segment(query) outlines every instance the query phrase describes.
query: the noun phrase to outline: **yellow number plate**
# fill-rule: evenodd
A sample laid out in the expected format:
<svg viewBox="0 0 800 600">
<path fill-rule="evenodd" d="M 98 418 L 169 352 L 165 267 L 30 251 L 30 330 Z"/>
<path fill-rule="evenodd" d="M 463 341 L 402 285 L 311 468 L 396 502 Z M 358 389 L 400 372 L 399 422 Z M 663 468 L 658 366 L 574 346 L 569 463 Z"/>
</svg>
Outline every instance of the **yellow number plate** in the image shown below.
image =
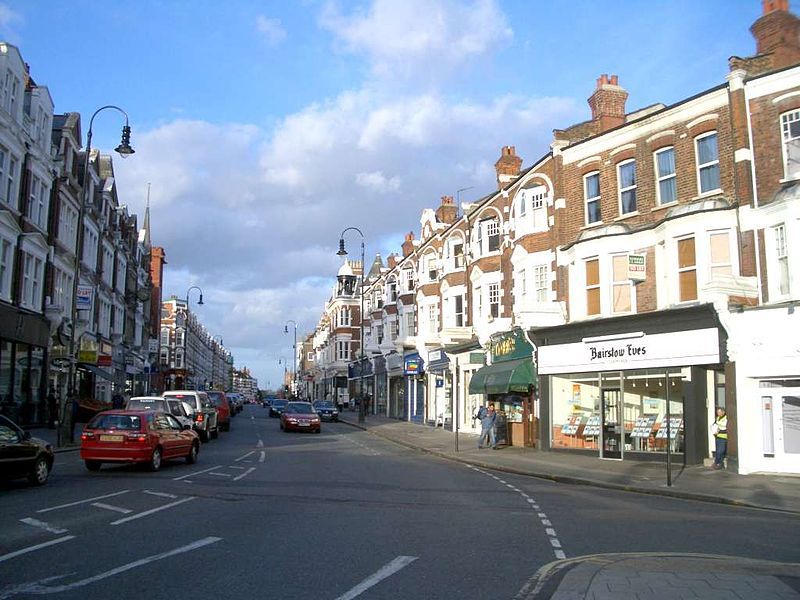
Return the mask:
<svg viewBox="0 0 800 600">
<path fill-rule="evenodd" d="M 122 442 L 125 436 L 121 435 L 101 435 L 100 437 L 100 441 L 117 442 Z"/>
</svg>

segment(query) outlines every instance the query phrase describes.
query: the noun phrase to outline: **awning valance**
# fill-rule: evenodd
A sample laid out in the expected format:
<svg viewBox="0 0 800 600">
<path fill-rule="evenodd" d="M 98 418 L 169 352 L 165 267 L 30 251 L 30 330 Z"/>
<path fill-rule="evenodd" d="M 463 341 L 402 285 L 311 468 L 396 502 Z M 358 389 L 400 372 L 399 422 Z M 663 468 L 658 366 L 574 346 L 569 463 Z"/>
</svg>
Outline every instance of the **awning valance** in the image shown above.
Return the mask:
<svg viewBox="0 0 800 600">
<path fill-rule="evenodd" d="M 483 367 L 474 373 L 469 385 L 469 394 L 498 394 L 512 392 L 518 392 L 527 393 L 531 385 L 536 385 L 537 381 L 536 367 L 530 358 L 516 360 L 502 361 Z"/>
</svg>

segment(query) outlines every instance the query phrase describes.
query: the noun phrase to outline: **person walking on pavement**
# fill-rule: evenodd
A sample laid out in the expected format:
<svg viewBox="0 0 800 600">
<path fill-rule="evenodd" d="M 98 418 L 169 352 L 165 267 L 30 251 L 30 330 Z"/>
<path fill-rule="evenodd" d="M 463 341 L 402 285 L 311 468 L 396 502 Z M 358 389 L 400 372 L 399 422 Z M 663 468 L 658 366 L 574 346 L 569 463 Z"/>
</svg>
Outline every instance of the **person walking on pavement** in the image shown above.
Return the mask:
<svg viewBox="0 0 800 600">
<path fill-rule="evenodd" d="M 54 385 L 50 385 L 48 394 L 46 398 L 48 410 L 48 429 L 55 429 L 55 423 L 57 419 L 57 401 L 55 389 Z"/>
<path fill-rule="evenodd" d="M 495 423 L 496 419 L 494 404 L 490 403 L 487 409 L 483 407 L 478 411 L 477 417 L 481 423 L 481 432 L 477 447 L 480 449 L 484 447 L 484 440 L 494 449 L 496 449 Z"/>
<path fill-rule="evenodd" d="M 711 429 L 715 439 L 715 457 L 713 465 L 714 470 L 724 468 L 724 462 L 727 453 L 728 431 L 728 418 L 724 408 L 718 407 L 716 411 L 716 417 Z"/>
<path fill-rule="evenodd" d="M 70 428 L 70 443 L 74 443 L 75 439 L 75 435 L 74 434 L 80 406 L 78 396 L 73 389 L 70 389 L 67 401 L 71 411 Z"/>
</svg>

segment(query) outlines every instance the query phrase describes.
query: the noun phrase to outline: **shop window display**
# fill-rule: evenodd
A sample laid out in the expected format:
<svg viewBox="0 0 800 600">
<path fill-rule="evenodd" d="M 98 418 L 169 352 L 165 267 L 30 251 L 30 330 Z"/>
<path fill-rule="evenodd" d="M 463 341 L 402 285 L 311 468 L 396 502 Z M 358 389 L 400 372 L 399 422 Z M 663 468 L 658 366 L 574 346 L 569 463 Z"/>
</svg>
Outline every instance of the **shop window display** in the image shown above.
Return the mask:
<svg viewBox="0 0 800 600">
<path fill-rule="evenodd" d="M 621 458 L 621 452 L 666 452 L 669 443 L 671 452 L 684 452 L 684 382 L 690 378 L 690 369 L 675 368 L 601 373 L 582 373 L 551 376 L 552 402 L 552 448 L 600 450 L 604 457 Z M 670 417 L 668 428 L 667 413 Z"/>
</svg>

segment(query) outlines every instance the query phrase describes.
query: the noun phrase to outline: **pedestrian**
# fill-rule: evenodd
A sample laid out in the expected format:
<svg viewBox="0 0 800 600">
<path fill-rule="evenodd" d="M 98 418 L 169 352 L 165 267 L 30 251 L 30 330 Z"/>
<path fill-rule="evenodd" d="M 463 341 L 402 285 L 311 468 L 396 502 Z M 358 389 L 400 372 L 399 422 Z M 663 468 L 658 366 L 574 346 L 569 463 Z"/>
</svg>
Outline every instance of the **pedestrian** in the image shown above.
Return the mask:
<svg viewBox="0 0 800 600">
<path fill-rule="evenodd" d="M 56 394 L 55 387 L 51 384 L 49 388 L 48 394 L 46 398 L 48 410 L 48 429 L 54 429 L 57 418 L 57 399 Z"/>
<path fill-rule="evenodd" d="M 478 412 L 477 416 L 480 420 L 481 424 L 481 432 L 477 447 L 481 450 L 484 446 L 484 441 L 494 449 L 498 448 L 496 445 L 495 426 L 496 416 L 494 404 L 490 403 L 488 408 L 482 407 Z"/>
<path fill-rule="evenodd" d="M 112 409 L 123 409 L 125 401 L 123 395 L 119 391 L 115 391 L 112 397 Z"/>
<path fill-rule="evenodd" d="M 728 431 L 728 418 L 724 407 L 718 407 L 716 411 L 716 417 L 711 429 L 715 439 L 715 456 L 713 466 L 714 470 L 724 468 L 724 462 L 727 453 Z"/>
<path fill-rule="evenodd" d="M 67 401 L 71 408 L 70 431 L 70 443 L 74 443 L 75 439 L 75 435 L 74 435 L 76 423 L 78 418 L 80 405 L 77 394 L 74 391 L 74 389 L 70 388 L 68 395 Z"/>
</svg>

